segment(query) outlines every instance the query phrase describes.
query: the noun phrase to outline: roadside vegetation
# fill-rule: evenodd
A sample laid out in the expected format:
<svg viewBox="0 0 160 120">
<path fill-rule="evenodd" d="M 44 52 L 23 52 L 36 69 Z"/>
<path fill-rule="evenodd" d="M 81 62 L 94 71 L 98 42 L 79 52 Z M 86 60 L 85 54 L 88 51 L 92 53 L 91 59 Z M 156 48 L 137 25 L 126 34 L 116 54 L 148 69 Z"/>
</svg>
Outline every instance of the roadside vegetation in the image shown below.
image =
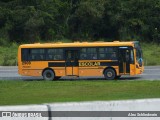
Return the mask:
<svg viewBox="0 0 160 120">
<path fill-rule="evenodd" d="M 0 66 L 16 66 L 17 64 L 17 56 L 18 44 L 14 43 L 11 43 L 6 45 L 0 46 Z"/>
<path fill-rule="evenodd" d="M 17 43 L 26 41 L 24 42 L 32 43 L 41 40 L 45 41 L 50 40 L 57 40 L 66 38 L 74 41 L 79 40 L 83 41 L 88 40 L 106 39 L 131 40 L 129 39 L 141 40 L 144 42 L 153 42 L 160 43 L 160 19 L 159 14 L 160 8 L 160 4 L 159 0 L 132 0 L 128 1 L 124 0 L 115 0 L 117 1 L 109 0 L 60 0 L 0 0 L 0 36 L 10 42 L 16 41 Z"/>
<path fill-rule="evenodd" d="M 144 65 L 147 66 L 153 66 L 160 65 L 160 56 L 159 58 L 160 52 L 160 45 L 159 44 L 151 43 L 143 43 L 145 42 L 141 43 L 141 46 L 143 51 Z"/>
<path fill-rule="evenodd" d="M 131 81 L 127 80 L 115 81 L 96 80 L 89 81 L 85 81 L 81 80 L 83 81 L 55 81 L 51 82 L 41 81 L 0 81 L 0 105 L 9 105 L 30 104 L 39 104 L 43 103 L 62 102 L 83 101 L 87 101 L 106 100 L 120 100 L 135 99 L 156 98 L 160 98 L 160 92 L 159 94 L 160 88 L 160 81 Z"/>
</svg>

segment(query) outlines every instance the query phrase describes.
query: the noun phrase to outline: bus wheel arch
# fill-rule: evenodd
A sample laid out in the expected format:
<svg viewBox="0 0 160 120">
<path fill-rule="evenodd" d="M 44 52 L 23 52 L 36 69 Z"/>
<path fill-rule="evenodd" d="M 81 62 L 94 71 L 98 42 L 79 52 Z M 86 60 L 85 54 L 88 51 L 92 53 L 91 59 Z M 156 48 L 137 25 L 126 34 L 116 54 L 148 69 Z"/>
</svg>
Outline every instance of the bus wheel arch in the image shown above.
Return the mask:
<svg viewBox="0 0 160 120">
<path fill-rule="evenodd" d="M 112 67 L 108 67 L 104 69 L 103 73 L 106 80 L 111 80 L 115 79 L 117 75 L 116 70 Z"/>
<path fill-rule="evenodd" d="M 49 68 L 45 68 L 42 73 L 43 79 L 47 81 L 53 81 L 51 80 L 55 79 L 55 73 L 53 69 Z"/>
</svg>

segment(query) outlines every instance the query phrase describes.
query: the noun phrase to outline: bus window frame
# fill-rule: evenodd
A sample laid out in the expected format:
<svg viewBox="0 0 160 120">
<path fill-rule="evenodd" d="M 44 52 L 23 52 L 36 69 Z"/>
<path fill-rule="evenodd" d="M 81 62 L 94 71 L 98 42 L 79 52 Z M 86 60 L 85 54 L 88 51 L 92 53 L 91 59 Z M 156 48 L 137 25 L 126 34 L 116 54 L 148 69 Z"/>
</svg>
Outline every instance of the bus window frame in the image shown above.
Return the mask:
<svg viewBox="0 0 160 120">
<path fill-rule="evenodd" d="M 64 49 L 64 48 L 21 48 L 21 61 L 31 61 L 31 62 L 34 61 L 64 61 L 65 60 Z M 62 49 L 62 59 L 56 59 L 58 60 L 51 59 L 47 59 L 47 55 L 49 55 L 47 52 L 48 49 Z M 31 53 L 31 50 L 34 49 L 44 49 L 44 53 L 42 54 L 35 53 Z M 38 55 L 36 56 L 40 55 L 43 55 L 43 59 L 32 59 L 32 55 Z M 26 59 L 24 60 L 23 54 L 24 55 L 23 50 L 24 50 L 28 51 L 24 54 L 28 54 L 26 55 L 25 56 Z"/>
<path fill-rule="evenodd" d="M 81 47 L 79 51 L 80 51 L 79 54 L 80 54 L 79 59 L 80 60 L 112 60 L 111 57 L 111 56 L 113 52 L 116 53 L 116 59 L 113 60 L 118 60 L 118 46 L 107 46 L 103 47 L 99 46 L 101 47 Z M 96 59 L 92 58 L 94 59 L 87 58 L 85 59 L 81 59 L 81 55 L 84 54 L 86 54 L 86 56 L 89 54 L 96 54 L 97 56 L 96 55 L 97 58 Z M 96 48 L 96 53 L 88 53 L 88 51 L 86 52 L 81 52 L 81 48 L 82 50 L 84 48 Z M 110 52 L 106 53 L 106 48 L 109 49 L 107 48 L 111 48 L 114 49 Z M 104 53 L 100 52 L 102 53 L 100 53 L 99 49 L 102 48 L 104 48 L 104 50 L 105 48 Z M 106 56 L 102 59 L 99 58 L 101 58 L 100 55 L 101 54 L 103 54 Z"/>
</svg>

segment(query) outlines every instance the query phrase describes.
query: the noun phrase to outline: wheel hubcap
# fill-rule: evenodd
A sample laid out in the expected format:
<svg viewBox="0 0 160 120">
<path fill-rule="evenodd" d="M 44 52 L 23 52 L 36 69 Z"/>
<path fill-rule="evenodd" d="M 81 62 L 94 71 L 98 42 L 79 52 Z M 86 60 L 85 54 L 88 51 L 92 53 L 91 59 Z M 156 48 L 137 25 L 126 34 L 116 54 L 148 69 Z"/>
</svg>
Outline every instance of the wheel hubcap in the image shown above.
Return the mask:
<svg viewBox="0 0 160 120">
<path fill-rule="evenodd" d="M 46 76 L 48 78 L 52 77 L 51 76 L 51 73 L 47 73 Z"/>
<path fill-rule="evenodd" d="M 112 77 L 113 73 L 112 75 L 112 72 L 108 72 L 107 75 L 108 77 Z"/>
</svg>

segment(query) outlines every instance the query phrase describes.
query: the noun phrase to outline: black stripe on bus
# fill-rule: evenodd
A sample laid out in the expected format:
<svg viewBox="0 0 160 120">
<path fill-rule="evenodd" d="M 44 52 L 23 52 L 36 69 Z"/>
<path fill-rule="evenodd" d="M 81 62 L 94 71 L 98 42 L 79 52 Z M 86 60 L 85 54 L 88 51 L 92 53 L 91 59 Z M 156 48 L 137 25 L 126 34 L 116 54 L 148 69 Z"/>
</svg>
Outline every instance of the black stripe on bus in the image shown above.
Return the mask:
<svg viewBox="0 0 160 120">
<path fill-rule="evenodd" d="M 70 64 L 63 62 L 49 62 L 48 65 L 48 67 L 66 67 L 79 66 L 79 65 L 79 63 L 70 63 Z M 100 62 L 100 66 L 118 66 L 119 65 L 118 62 Z M 87 66 L 80 66 L 81 67 L 87 67 Z M 89 65 L 88 68 L 89 67 L 90 67 Z"/>
<path fill-rule="evenodd" d="M 49 62 L 48 65 L 48 67 L 65 67 L 65 62 Z"/>
<path fill-rule="evenodd" d="M 100 66 L 118 66 L 119 65 L 118 62 L 100 62 Z"/>
</svg>

